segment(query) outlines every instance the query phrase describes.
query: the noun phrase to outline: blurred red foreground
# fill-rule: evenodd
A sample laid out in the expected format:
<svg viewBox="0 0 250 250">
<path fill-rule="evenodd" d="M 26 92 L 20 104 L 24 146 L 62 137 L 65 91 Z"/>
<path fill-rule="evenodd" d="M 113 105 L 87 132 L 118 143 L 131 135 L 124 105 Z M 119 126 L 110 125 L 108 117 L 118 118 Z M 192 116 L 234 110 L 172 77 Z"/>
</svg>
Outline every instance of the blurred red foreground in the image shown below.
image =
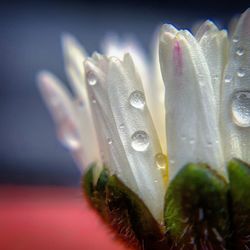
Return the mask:
<svg viewBox="0 0 250 250">
<path fill-rule="evenodd" d="M 88 206 L 82 197 L 81 190 L 72 188 L 38 187 L 0 186 L 0 250 L 7 250 L 61 250 L 126 250 L 118 242 L 113 240 L 112 236 L 96 215 Z"/>
</svg>

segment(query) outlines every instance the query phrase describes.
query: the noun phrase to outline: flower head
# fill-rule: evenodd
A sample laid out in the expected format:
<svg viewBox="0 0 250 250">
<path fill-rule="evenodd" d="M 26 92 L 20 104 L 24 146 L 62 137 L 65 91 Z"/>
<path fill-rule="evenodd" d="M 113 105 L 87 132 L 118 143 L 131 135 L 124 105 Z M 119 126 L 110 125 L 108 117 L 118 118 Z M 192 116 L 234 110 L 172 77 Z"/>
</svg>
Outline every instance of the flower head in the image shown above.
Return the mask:
<svg viewBox="0 0 250 250">
<path fill-rule="evenodd" d="M 204 185 L 212 185 L 223 198 L 218 198 L 223 206 L 227 206 L 226 195 L 227 189 L 225 185 L 228 178 L 226 167 L 229 160 L 234 157 L 246 162 L 250 163 L 250 70 L 250 10 L 248 9 L 240 18 L 233 33 L 228 36 L 227 31 L 221 30 L 211 21 L 207 21 L 202 24 L 194 36 L 188 30 L 178 30 L 172 25 L 163 25 L 159 33 L 158 44 L 159 59 L 154 63 L 147 62 L 138 45 L 131 40 L 121 43 L 112 36 L 104 43 L 103 55 L 95 52 L 90 58 L 72 35 L 63 35 L 62 39 L 66 73 L 74 93 L 73 97 L 58 79 L 49 72 L 40 73 L 38 79 L 41 91 L 55 121 L 60 140 L 67 146 L 79 165 L 84 168 L 93 163 L 96 165 L 94 175 L 94 186 L 100 180 L 103 167 L 107 168 L 110 176 L 114 175 L 127 187 L 142 200 L 158 223 L 162 223 L 165 214 L 165 222 L 170 223 L 172 236 L 178 234 L 178 229 L 172 220 L 178 212 L 169 212 L 172 204 L 179 205 L 174 196 L 184 187 L 189 188 L 203 180 Z M 218 231 L 213 231 L 218 240 L 225 241 Z M 190 163 L 197 164 L 198 167 L 191 165 L 187 168 L 187 174 L 183 168 Z M 169 190 L 165 202 L 164 197 L 167 186 Z M 213 194 L 204 187 L 204 194 Z M 226 234 L 228 227 L 219 228 Z M 182 183 L 183 174 L 189 179 Z M 203 207 L 200 213 L 201 221 L 204 213 Z M 194 180 L 188 186 L 188 180 Z M 159 74 L 160 65 L 162 78 Z M 194 170 L 198 175 L 192 175 Z M 201 179 L 196 179 L 199 174 Z M 228 216 L 227 211 L 223 216 Z M 209 171 L 205 166 L 209 165 Z"/>
</svg>

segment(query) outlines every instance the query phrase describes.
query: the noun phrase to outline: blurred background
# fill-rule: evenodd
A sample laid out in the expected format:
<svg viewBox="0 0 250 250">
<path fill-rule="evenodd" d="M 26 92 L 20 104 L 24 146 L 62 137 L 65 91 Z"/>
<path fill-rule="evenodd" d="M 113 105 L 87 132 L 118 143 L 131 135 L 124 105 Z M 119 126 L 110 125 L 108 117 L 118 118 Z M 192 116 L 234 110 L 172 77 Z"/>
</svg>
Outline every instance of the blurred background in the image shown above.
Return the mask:
<svg viewBox="0 0 250 250">
<path fill-rule="evenodd" d="M 246 2 L 234 1 L 229 2 L 217 1 L 170 1 L 166 0 L 156 1 L 129 0 L 125 1 L 103 1 L 99 0 L 83 1 L 44 1 L 1 1 L 0 6 L 0 109 L 1 118 L 0 123 L 0 209 L 5 204 L 6 216 L 12 203 L 4 203 L 10 197 L 16 200 L 29 194 L 27 200 L 32 199 L 39 194 L 45 199 L 51 194 L 55 196 L 61 191 L 51 192 L 51 189 L 41 190 L 42 187 L 66 188 L 73 191 L 73 197 L 80 200 L 80 192 L 74 193 L 80 182 L 80 173 L 68 153 L 57 141 L 53 123 L 39 94 L 35 81 L 37 72 L 43 69 L 50 70 L 66 82 L 66 77 L 64 71 L 60 40 L 62 32 L 69 32 L 76 36 L 89 53 L 100 50 L 100 42 L 108 32 L 115 32 L 120 36 L 133 35 L 149 54 L 152 37 L 159 24 L 170 23 L 180 28 L 191 28 L 195 22 L 210 18 L 220 26 L 226 28 L 231 18 L 236 14 L 243 12 L 250 4 Z M 27 246 L 22 248 L 15 246 L 6 245 L 5 249 L 33 249 Z M 30 213 L 24 208 L 27 217 L 23 223 L 27 223 Z M 8 233 L 14 231 L 17 225 L 13 222 L 14 228 L 10 227 Z M 72 193 L 66 191 L 64 196 L 72 197 Z M 0 220 L 0 232 L 5 230 Z M 83 249 L 95 249 L 92 247 L 86 247 Z M 57 246 L 51 249 L 61 248 Z M 0 236 L 0 241 L 4 238 Z M 74 247 L 70 249 L 78 249 Z"/>
<path fill-rule="evenodd" d="M 60 37 L 63 32 L 69 32 L 77 37 L 89 53 L 100 49 L 100 44 L 107 32 L 114 32 L 121 36 L 134 34 L 145 50 L 149 52 L 153 34 L 158 25 L 166 22 L 171 23 L 180 28 L 191 28 L 194 23 L 208 18 L 214 20 L 222 27 L 226 27 L 231 18 L 245 10 L 248 6 L 237 1 L 237 4 L 205 1 L 142 1 L 138 0 L 116 1 L 104 1 L 92 0 L 90 1 L 21 1 L 15 2 L 7 1 L 0 4 L 0 53 L 1 57 L 0 66 L 0 112 L 1 116 L 0 131 L 0 183 L 5 183 L 41 185 L 79 185 L 80 177 L 79 172 L 68 153 L 57 141 L 53 123 L 39 94 L 35 81 L 37 72 L 43 69 L 50 70 L 66 82 L 64 71 Z"/>
</svg>

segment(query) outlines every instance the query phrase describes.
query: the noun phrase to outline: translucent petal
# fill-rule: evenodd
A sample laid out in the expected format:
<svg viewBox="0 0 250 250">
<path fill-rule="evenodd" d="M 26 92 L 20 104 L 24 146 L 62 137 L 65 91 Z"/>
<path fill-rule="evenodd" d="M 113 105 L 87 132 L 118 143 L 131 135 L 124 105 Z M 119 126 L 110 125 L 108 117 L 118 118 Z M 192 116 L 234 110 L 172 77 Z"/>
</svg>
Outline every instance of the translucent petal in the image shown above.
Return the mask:
<svg viewBox="0 0 250 250">
<path fill-rule="evenodd" d="M 220 30 L 217 27 L 212 21 L 208 20 L 201 24 L 201 25 L 197 31 L 195 35 L 195 38 L 199 41 L 206 33 L 209 34 L 206 32 L 217 32 Z"/>
<path fill-rule="evenodd" d="M 44 71 L 38 75 L 38 80 L 39 88 L 46 104 L 52 116 L 55 123 L 58 134 L 59 139 L 71 152 L 75 159 L 82 169 L 95 161 L 95 155 L 92 148 L 88 145 L 88 141 L 90 143 L 88 135 L 88 126 L 83 131 L 81 128 L 73 100 L 68 91 L 64 88 L 62 83 L 55 76 L 48 72 Z"/>
<path fill-rule="evenodd" d="M 62 37 L 62 45 L 64 58 L 65 70 L 70 83 L 77 97 L 78 97 L 84 100 L 86 99 L 87 95 L 86 89 L 84 85 L 85 77 L 84 72 L 83 63 L 86 57 L 86 53 L 85 51 L 80 44 L 76 39 L 76 38 L 69 34 L 63 34 Z"/>
<path fill-rule="evenodd" d="M 170 178 L 173 178 L 180 169 L 186 164 L 190 162 L 204 162 L 211 165 L 211 167 L 219 169 L 224 172 L 219 134 L 216 118 L 216 109 L 209 69 L 202 51 L 195 38 L 188 31 L 181 31 L 175 35 L 168 32 L 163 33 L 160 40 L 160 60 L 163 78 L 165 83 L 166 128 L 170 169 Z"/>
<path fill-rule="evenodd" d="M 67 76 L 75 94 L 76 98 L 75 104 L 78 118 L 80 121 L 81 131 L 86 131 L 83 143 L 91 142 L 91 155 L 96 162 L 98 166 L 101 166 L 101 162 L 100 151 L 98 143 L 92 115 L 90 109 L 90 105 L 88 96 L 87 92 L 85 74 L 83 65 L 86 55 L 85 51 L 76 38 L 69 34 L 64 34 L 62 37 L 62 43 L 64 58 L 65 69 Z M 95 177 L 97 178 L 98 173 L 95 173 Z"/>
<path fill-rule="evenodd" d="M 126 185 L 136 192 L 138 191 L 137 186 L 132 173 L 129 167 L 128 168 L 129 164 L 119 137 L 118 130 L 123 128 L 117 128 L 113 117 L 108 97 L 107 76 L 101 69 L 96 66 L 91 59 L 85 60 L 85 69 L 87 76 L 89 71 L 96 77 L 97 81 L 95 85 L 91 85 L 87 84 L 88 93 L 92 101 L 91 103 L 91 107 L 98 138 L 99 143 L 104 164 L 109 168 L 112 174 L 116 174 Z"/>
<path fill-rule="evenodd" d="M 249 155 L 250 147 L 250 9 L 242 14 L 238 22 L 230 42 L 230 52 L 228 65 L 225 71 L 224 80 L 222 84 L 221 123 L 221 130 L 223 137 L 225 154 L 227 160 L 233 157 L 237 157 L 246 162 L 250 163 L 250 153 Z"/>
<path fill-rule="evenodd" d="M 155 156 L 157 153 L 161 153 L 161 149 L 157 135 L 149 112 L 146 104 L 142 105 L 135 105 L 138 99 L 133 99 L 135 93 L 137 93 L 136 97 L 143 101 L 144 90 L 141 81 L 136 73 L 133 62 L 130 56 L 126 55 L 123 63 L 118 60 L 110 60 L 109 70 L 107 78 L 108 84 L 108 95 L 110 102 L 112 113 L 114 117 L 117 128 L 123 123 L 123 129 L 118 131 L 126 155 L 129 163 L 126 167 L 130 168 L 132 172 L 138 187 L 138 194 L 148 207 L 157 220 L 162 220 L 162 215 L 164 191 L 164 185 L 161 173 L 156 167 Z"/>
<path fill-rule="evenodd" d="M 215 97 L 216 105 L 217 120 L 219 121 L 220 105 L 221 89 L 221 84 L 225 67 L 228 59 L 228 40 L 226 31 L 215 31 L 210 29 L 203 34 L 200 39 L 199 42 L 208 65 L 210 73 Z"/>
</svg>

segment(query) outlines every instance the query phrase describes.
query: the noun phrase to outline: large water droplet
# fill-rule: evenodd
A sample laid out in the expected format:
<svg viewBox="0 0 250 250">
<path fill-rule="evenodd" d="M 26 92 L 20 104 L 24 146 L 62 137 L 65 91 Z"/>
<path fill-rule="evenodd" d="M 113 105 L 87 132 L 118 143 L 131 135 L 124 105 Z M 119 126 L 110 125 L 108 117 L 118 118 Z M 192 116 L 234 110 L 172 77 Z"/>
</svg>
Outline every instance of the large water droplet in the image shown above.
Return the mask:
<svg viewBox="0 0 250 250">
<path fill-rule="evenodd" d="M 139 109 L 143 109 L 145 105 L 145 97 L 143 93 L 144 92 L 139 91 L 135 90 L 137 91 L 132 92 L 130 96 L 129 95 L 129 99 L 130 105 L 134 107 L 135 108 Z"/>
<path fill-rule="evenodd" d="M 92 71 L 88 71 L 86 76 L 88 84 L 92 86 L 93 86 L 97 84 L 97 80 L 96 76 Z"/>
<path fill-rule="evenodd" d="M 79 148 L 80 146 L 80 137 L 78 132 L 74 125 L 72 123 L 64 121 L 66 122 L 59 128 L 58 133 L 58 138 L 63 145 L 70 150 L 75 150 Z"/>
<path fill-rule="evenodd" d="M 155 162 L 159 170 L 160 169 L 165 169 L 167 165 L 167 156 L 161 153 L 159 153 L 155 155 Z"/>
<path fill-rule="evenodd" d="M 144 151 L 148 148 L 149 144 L 149 139 L 148 134 L 144 131 L 136 131 L 131 137 L 132 140 L 131 145 L 132 146 L 134 150 L 139 151 Z"/>
<path fill-rule="evenodd" d="M 239 91 L 241 92 L 237 92 L 233 97 L 232 104 L 232 111 L 233 119 L 236 124 L 241 127 L 250 127 L 250 91 Z"/>
</svg>

